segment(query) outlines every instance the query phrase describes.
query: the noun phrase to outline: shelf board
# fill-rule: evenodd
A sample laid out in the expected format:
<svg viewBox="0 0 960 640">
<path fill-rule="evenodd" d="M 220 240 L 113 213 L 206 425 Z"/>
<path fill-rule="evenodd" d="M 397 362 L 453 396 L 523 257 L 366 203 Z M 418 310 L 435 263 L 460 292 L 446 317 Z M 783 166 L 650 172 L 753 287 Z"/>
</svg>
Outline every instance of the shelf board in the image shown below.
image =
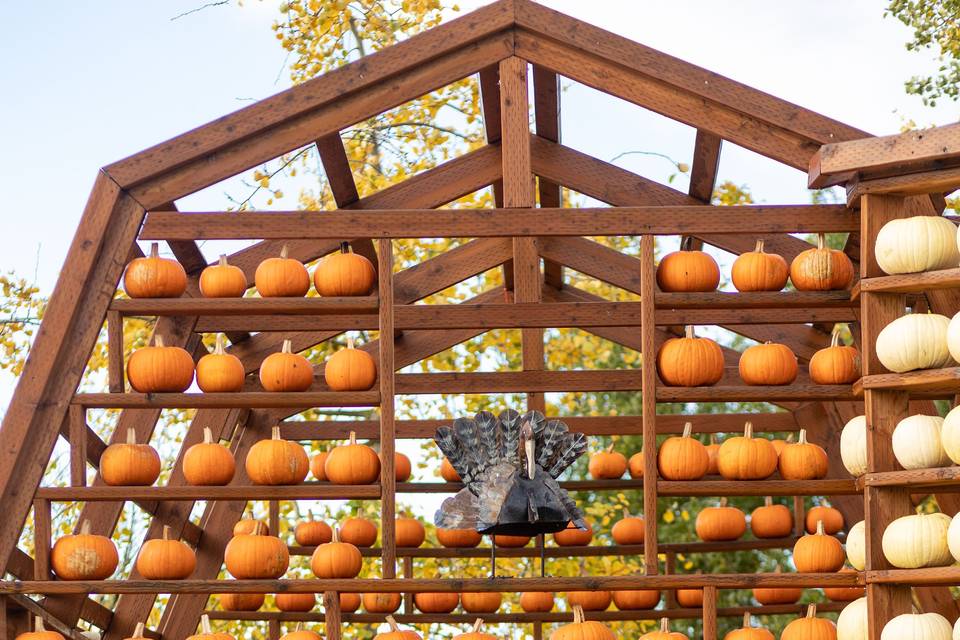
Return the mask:
<svg viewBox="0 0 960 640">
<path fill-rule="evenodd" d="M 305 483 L 298 485 L 264 486 L 257 485 L 245 486 L 238 485 L 216 486 L 108 486 L 66 487 L 42 487 L 37 490 L 37 497 L 59 502 L 77 501 L 81 502 L 138 500 L 161 501 L 248 500 L 298 500 L 379 499 L 381 495 L 380 485 L 335 485 L 328 483 Z"/>
<path fill-rule="evenodd" d="M 156 393 L 152 394 L 130 393 L 81 393 L 74 396 L 73 404 L 78 404 L 87 408 L 113 408 L 117 409 L 142 408 L 299 408 L 361 406 L 377 406 L 380 401 L 379 390 L 358 392 L 275 392 L 199 393 Z"/>
<path fill-rule="evenodd" d="M 866 292 L 875 293 L 920 293 L 931 290 L 938 290 L 956 288 L 960 288 L 960 268 L 942 270 L 911 274 L 894 275 L 863 279 L 858 282 L 851 292 L 851 299 L 856 300 L 860 293 Z"/>
<path fill-rule="evenodd" d="M 377 315 L 379 305 L 377 296 L 360 296 L 356 297 L 339 297 L 225 298 L 206 298 L 190 297 L 168 298 L 113 299 L 110 308 L 124 316 L 239 316 L 272 314 L 279 315 L 306 315 L 315 316 L 349 314 Z"/>
<path fill-rule="evenodd" d="M 864 578 L 871 583 L 884 584 L 900 584 L 918 586 L 960 586 L 960 566 L 939 567 L 914 569 L 896 569 L 867 571 Z"/>
<path fill-rule="evenodd" d="M 883 487 L 909 486 L 911 491 L 928 490 L 934 490 L 938 492 L 960 492 L 960 467 L 952 466 L 950 467 L 871 473 L 866 474 L 857 480 L 858 486 Z"/>
<path fill-rule="evenodd" d="M 941 395 L 948 396 L 960 392 L 960 367 L 951 367 L 947 368 L 921 370 L 902 373 L 889 373 L 864 376 L 853 385 L 854 392 L 860 396 L 864 390 L 906 391 L 913 394 L 931 396 Z"/>
<path fill-rule="evenodd" d="M 798 495 L 811 496 L 853 495 L 859 493 L 855 479 L 788 480 L 771 479 L 754 481 L 707 480 L 689 481 L 672 481 L 658 480 L 657 485 L 657 495 L 682 497 L 699 496 L 711 497 L 716 496 L 793 496 Z M 560 482 L 560 486 L 569 491 L 642 490 L 643 479 L 617 479 L 613 480 L 577 480 Z M 454 493 L 463 487 L 458 483 L 436 483 L 419 482 L 415 483 L 396 483 L 396 493 Z"/>
<path fill-rule="evenodd" d="M 848 289 L 835 291 L 786 291 L 764 292 L 732 292 L 726 291 L 704 292 L 656 292 L 655 297 L 655 305 L 657 309 L 780 309 L 811 308 L 849 308 L 858 306 L 852 301 Z"/>
<path fill-rule="evenodd" d="M 795 401 L 851 401 L 857 399 L 853 387 L 849 385 L 820 385 L 808 383 L 796 383 L 791 385 L 773 386 L 729 385 L 719 385 L 708 387 L 676 387 L 658 386 L 656 390 L 656 399 L 658 403 L 714 402 L 772 402 Z"/>
</svg>

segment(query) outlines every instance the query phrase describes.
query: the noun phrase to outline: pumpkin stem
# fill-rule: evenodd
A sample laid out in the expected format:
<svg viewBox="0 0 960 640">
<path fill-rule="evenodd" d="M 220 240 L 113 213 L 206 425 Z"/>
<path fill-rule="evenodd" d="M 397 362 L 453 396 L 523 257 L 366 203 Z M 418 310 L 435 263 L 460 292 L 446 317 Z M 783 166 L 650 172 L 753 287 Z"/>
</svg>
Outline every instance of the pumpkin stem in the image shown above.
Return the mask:
<svg viewBox="0 0 960 640">
<path fill-rule="evenodd" d="M 392 632 L 396 633 L 399 632 L 399 627 L 396 621 L 392 615 L 387 615 L 386 620 L 390 627 Z"/>
<path fill-rule="evenodd" d="M 143 622 L 138 622 L 135 628 L 133 638 L 144 638 L 145 625 Z"/>
<path fill-rule="evenodd" d="M 288 354 L 292 353 L 292 340 L 288 339 L 285 339 L 282 344 L 281 352 Z"/>
<path fill-rule="evenodd" d="M 218 261 L 218 265 L 222 267 L 226 266 L 230 266 L 228 264 L 227 255 L 225 254 L 220 254 Z"/>
<path fill-rule="evenodd" d="M 669 618 L 663 617 L 660 621 L 660 633 L 669 633 Z"/>
<path fill-rule="evenodd" d="M 755 252 L 758 253 L 764 253 L 764 240 L 762 239 L 757 239 L 755 247 Z"/>
<path fill-rule="evenodd" d="M 41 616 L 35 616 L 35 632 L 44 632 L 45 630 L 44 622 Z"/>
<path fill-rule="evenodd" d="M 271 439 L 280 441 L 281 437 L 280 427 L 279 424 L 272 427 L 271 435 Z"/>
<path fill-rule="evenodd" d="M 473 633 L 479 633 L 480 630 L 483 623 L 483 622 L 482 618 L 477 618 L 474 623 L 473 628 Z"/>
<path fill-rule="evenodd" d="M 296 624 L 295 630 L 298 631 L 298 632 L 302 630 L 303 622 L 301 621 Z"/>
<path fill-rule="evenodd" d="M 751 616 L 749 612 L 745 612 L 744 614 L 743 623 L 743 628 L 747 629 L 752 628 L 751 620 Z"/>
<path fill-rule="evenodd" d="M 356 432 L 354 431 L 350 431 L 349 436 L 349 444 L 352 445 L 356 445 L 357 443 L 356 436 Z"/>
<path fill-rule="evenodd" d="M 340 244 L 340 252 L 344 254 L 346 254 L 351 252 L 351 248 L 348 242 L 343 240 Z"/>
<path fill-rule="evenodd" d="M 692 325 L 686 325 L 685 328 L 685 337 L 689 339 L 694 339 L 696 336 L 695 337 L 694 326 Z"/>
<path fill-rule="evenodd" d="M 284 259 L 288 258 L 289 252 L 288 247 L 285 243 L 281 249 L 281 250 L 279 254 L 280 258 Z"/>
<path fill-rule="evenodd" d="M 217 355 L 225 355 L 225 345 L 224 334 L 218 333 L 216 337 L 215 347 L 214 352 Z"/>
<path fill-rule="evenodd" d="M 817 246 L 818 250 L 824 250 L 826 242 L 825 233 L 820 232 L 818 235 Z"/>
<path fill-rule="evenodd" d="M 806 618 L 811 619 L 816 617 L 816 604 L 811 604 L 808 606 Z"/>
<path fill-rule="evenodd" d="M 165 540 L 170 540 L 171 527 L 168 525 L 163 525 L 162 532 L 162 539 Z"/>
<path fill-rule="evenodd" d="M 785 442 L 789 444 L 793 442 L 794 436 L 795 435 L 791 432 L 792 433 L 788 433 L 787 438 L 786 436 Z"/>
<path fill-rule="evenodd" d="M 831 347 L 837 347 L 839 344 L 841 326 L 840 324 L 836 324 L 833 329 L 831 335 Z"/>
<path fill-rule="evenodd" d="M 690 438 L 692 435 L 692 431 L 693 427 L 692 422 L 685 422 L 682 437 L 685 438 Z"/>
<path fill-rule="evenodd" d="M 753 436 L 753 426 L 751 421 L 746 421 L 744 428 L 744 437 L 750 440 Z"/>
<path fill-rule="evenodd" d="M 780 564 L 778 562 L 775 567 L 775 569 L 774 573 L 778 574 L 782 573 L 782 568 Z"/>
<path fill-rule="evenodd" d="M 806 430 L 807 429 L 801 428 L 799 432 L 799 436 L 798 443 L 802 445 L 806 444 L 808 443 L 807 439 Z"/>
<path fill-rule="evenodd" d="M 201 629 L 204 634 L 211 634 L 212 630 L 210 622 L 208 615 L 205 614 L 201 616 Z"/>
<path fill-rule="evenodd" d="M 583 623 L 584 619 L 584 613 L 582 607 L 579 605 L 575 605 L 573 608 L 574 620 L 574 624 L 579 624 Z"/>
<path fill-rule="evenodd" d="M 690 251 L 694 240 L 693 236 L 687 236 L 682 239 L 680 250 L 683 251 Z"/>
<path fill-rule="evenodd" d="M 709 445 L 713 445 L 717 444 L 717 441 L 716 434 L 710 434 L 709 439 Z"/>
<path fill-rule="evenodd" d="M 81 524 L 80 531 L 80 535 L 89 535 L 91 531 L 91 525 L 89 520 L 83 520 Z"/>
<path fill-rule="evenodd" d="M 339 527 L 334 527 L 332 534 L 332 539 L 331 539 L 333 543 L 339 543 L 340 541 L 340 531 Z"/>
<path fill-rule="evenodd" d="M 162 336 L 157 334 L 154 338 L 154 346 L 157 347 L 161 348 L 165 347 L 164 341 Z"/>
<path fill-rule="evenodd" d="M 771 495 L 764 498 L 764 505 L 769 508 L 773 504 Z"/>
<path fill-rule="evenodd" d="M 818 520 L 817 523 L 816 535 L 821 536 L 825 535 L 824 525 L 822 520 Z"/>
<path fill-rule="evenodd" d="M 728 501 L 726 497 L 721 497 L 719 501 L 719 507 L 723 508 L 727 506 Z"/>
<path fill-rule="evenodd" d="M 354 349 L 355 343 L 353 338 L 348 336 L 347 341 L 347 349 Z"/>
<path fill-rule="evenodd" d="M 262 527 L 262 522 L 256 519 L 253 526 L 252 535 L 257 536 L 261 535 Z"/>
<path fill-rule="evenodd" d="M 131 445 L 136 444 L 136 430 L 132 427 L 128 427 L 126 434 L 126 444 Z"/>
<path fill-rule="evenodd" d="M 159 257 L 159 242 L 151 242 L 150 257 L 155 259 Z"/>
<path fill-rule="evenodd" d="M 209 427 L 205 427 L 204 430 L 203 442 L 206 444 L 210 444 L 214 443 L 212 431 Z"/>
<path fill-rule="evenodd" d="M 607 447 L 606 452 L 608 453 L 612 453 L 614 450 L 615 443 L 612 443 Z"/>
</svg>

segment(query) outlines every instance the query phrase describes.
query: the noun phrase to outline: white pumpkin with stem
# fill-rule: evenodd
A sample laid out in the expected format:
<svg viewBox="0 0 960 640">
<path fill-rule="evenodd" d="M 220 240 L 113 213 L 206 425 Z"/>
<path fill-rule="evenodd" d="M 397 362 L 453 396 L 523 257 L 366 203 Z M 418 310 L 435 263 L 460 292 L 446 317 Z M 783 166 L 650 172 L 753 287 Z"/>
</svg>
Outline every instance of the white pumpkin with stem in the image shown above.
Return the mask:
<svg viewBox="0 0 960 640">
<path fill-rule="evenodd" d="M 882 537 L 882 549 L 885 557 L 895 567 L 905 569 L 945 566 L 954 563 L 948 544 L 948 532 L 951 522 L 950 517 L 941 513 L 926 514 L 920 513 L 898 518 L 887 526 Z"/>
<path fill-rule="evenodd" d="M 941 438 L 941 444 L 947 456 L 956 464 L 960 464 L 960 404 L 945 416 L 940 436 Z"/>
<path fill-rule="evenodd" d="M 875 244 L 875 255 L 879 267 L 887 274 L 905 274 L 957 267 L 960 262 L 960 252 L 958 248 L 957 227 L 951 221 L 939 216 L 914 216 L 914 217 L 894 219 L 886 223 L 879 232 Z"/>
<path fill-rule="evenodd" d="M 836 623 L 837 640 L 867 640 L 868 636 L 868 616 L 867 601 L 866 597 L 861 597 L 845 606 L 838 616 Z"/>
<path fill-rule="evenodd" d="M 852 476 L 859 477 L 868 471 L 867 458 L 867 428 L 865 415 L 859 415 L 848 421 L 841 432 L 840 441 L 840 452 L 843 465 Z"/>
<path fill-rule="evenodd" d="M 946 316 L 930 313 L 915 313 L 905 315 L 895 320 L 882 329 L 876 340 L 876 354 L 882 365 L 894 373 L 901 373 L 921 369 L 941 368 L 955 363 L 947 347 L 947 333 L 950 320 Z"/>
<path fill-rule="evenodd" d="M 897 425 L 892 435 L 892 449 L 897 460 L 904 469 L 921 469 L 948 466 L 951 462 L 941 443 L 941 432 L 944 421 L 942 417 L 918 414 L 903 418 Z"/>
<path fill-rule="evenodd" d="M 848 531 L 845 541 L 845 547 L 847 558 L 852 567 L 860 571 L 865 570 L 866 545 L 865 532 L 865 521 L 861 520 L 853 525 Z"/>
<path fill-rule="evenodd" d="M 951 640 L 953 631 L 951 625 L 947 619 L 938 613 L 926 613 L 922 614 L 901 614 L 888 621 L 881 632 L 881 640 Z"/>
</svg>

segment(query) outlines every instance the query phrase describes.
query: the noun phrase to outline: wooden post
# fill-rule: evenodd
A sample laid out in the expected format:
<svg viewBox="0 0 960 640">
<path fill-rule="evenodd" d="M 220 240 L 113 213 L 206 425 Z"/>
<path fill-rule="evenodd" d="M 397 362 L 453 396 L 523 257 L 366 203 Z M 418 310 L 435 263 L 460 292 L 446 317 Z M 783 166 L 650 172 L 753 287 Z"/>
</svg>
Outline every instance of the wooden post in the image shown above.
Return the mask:
<svg viewBox="0 0 960 640">
<path fill-rule="evenodd" d="M 645 532 L 644 555 L 647 575 L 659 574 L 657 534 L 658 511 L 657 506 L 657 480 L 658 476 L 657 461 L 656 417 L 657 399 L 656 395 L 657 379 L 655 364 L 656 353 L 655 330 L 655 293 L 654 236 L 644 235 L 641 239 L 640 263 L 641 291 L 642 413 L 642 431 L 644 470 L 643 492 Z"/>
<path fill-rule="evenodd" d="M 379 303 L 379 358 L 380 422 L 381 484 L 382 578 L 394 578 L 396 574 L 395 515 L 396 480 L 395 475 L 395 408 L 394 404 L 395 374 L 395 339 L 393 313 L 394 300 L 393 277 L 393 255 L 392 240 L 379 238 L 377 247 L 378 259 Z"/>
<path fill-rule="evenodd" d="M 341 612 L 338 592 L 327 591 L 323 593 L 323 598 L 325 622 L 326 640 L 341 640 Z"/>
<path fill-rule="evenodd" d="M 70 449 L 70 468 L 71 486 L 81 487 L 86 485 L 87 456 L 87 435 L 86 410 L 82 405 L 71 404 L 68 413 L 69 424 L 68 429 Z"/>
<path fill-rule="evenodd" d="M 34 512 L 34 580 L 50 580 L 50 558 L 52 527 L 51 520 L 50 501 L 37 497 L 33 502 Z"/>
<path fill-rule="evenodd" d="M 272 619 L 268 621 L 268 634 L 269 640 L 279 640 L 281 635 L 280 632 L 280 621 L 276 619 Z"/>
<path fill-rule="evenodd" d="M 665 575 L 676 574 L 676 553 L 673 551 L 669 551 L 664 555 L 666 556 L 665 565 Z M 667 608 L 672 608 L 677 607 L 676 594 L 675 589 L 668 589 L 666 592 L 666 604 Z"/>
<path fill-rule="evenodd" d="M 543 636 L 543 623 L 539 621 L 533 623 L 533 640 L 542 640 Z"/>
<path fill-rule="evenodd" d="M 712 586 L 705 586 L 703 592 L 702 628 L 703 630 L 703 640 L 717 640 L 717 589 Z"/>
<path fill-rule="evenodd" d="M 794 504 L 793 508 L 794 514 L 794 535 L 798 537 L 804 535 L 805 527 L 805 501 L 803 496 L 794 496 Z"/>
<path fill-rule="evenodd" d="M 279 500 L 268 500 L 268 526 L 271 533 L 276 536 L 280 536 L 280 504 Z"/>
<path fill-rule="evenodd" d="M 408 592 L 403 594 L 403 610 L 405 615 L 410 615 L 414 613 L 414 598 L 412 593 Z M 413 559 L 410 555 L 403 558 L 403 577 L 406 579 L 413 579 Z"/>
<path fill-rule="evenodd" d="M 124 393 L 124 351 L 123 318 L 119 311 L 112 310 L 107 312 L 107 325 L 108 375 L 108 388 L 111 393 Z"/>
</svg>

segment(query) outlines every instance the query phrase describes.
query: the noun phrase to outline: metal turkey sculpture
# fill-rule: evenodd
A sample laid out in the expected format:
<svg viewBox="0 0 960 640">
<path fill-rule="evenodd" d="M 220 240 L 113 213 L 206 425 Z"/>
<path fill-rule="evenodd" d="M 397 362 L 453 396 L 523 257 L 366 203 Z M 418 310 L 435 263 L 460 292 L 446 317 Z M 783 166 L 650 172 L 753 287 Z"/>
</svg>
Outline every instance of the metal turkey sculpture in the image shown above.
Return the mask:
<svg viewBox="0 0 960 640">
<path fill-rule="evenodd" d="M 436 431 L 435 441 L 463 481 L 465 488 L 443 502 L 435 517 L 437 527 L 453 529 L 474 529 L 480 533 L 531 536 L 563 530 L 572 522 L 581 529 L 587 529 L 583 514 L 574 501 L 556 480 L 587 448 L 587 438 L 581 433 L 571 433 L 566 424 L 556 419 L 547 420 L 543 414 L 532 410 L 522 415 L 511 409 L 496 416 L 489 412 L 479 412 L 473 419 L 459 418 L 449 427 L 441 427 Z"/>
</svg>

